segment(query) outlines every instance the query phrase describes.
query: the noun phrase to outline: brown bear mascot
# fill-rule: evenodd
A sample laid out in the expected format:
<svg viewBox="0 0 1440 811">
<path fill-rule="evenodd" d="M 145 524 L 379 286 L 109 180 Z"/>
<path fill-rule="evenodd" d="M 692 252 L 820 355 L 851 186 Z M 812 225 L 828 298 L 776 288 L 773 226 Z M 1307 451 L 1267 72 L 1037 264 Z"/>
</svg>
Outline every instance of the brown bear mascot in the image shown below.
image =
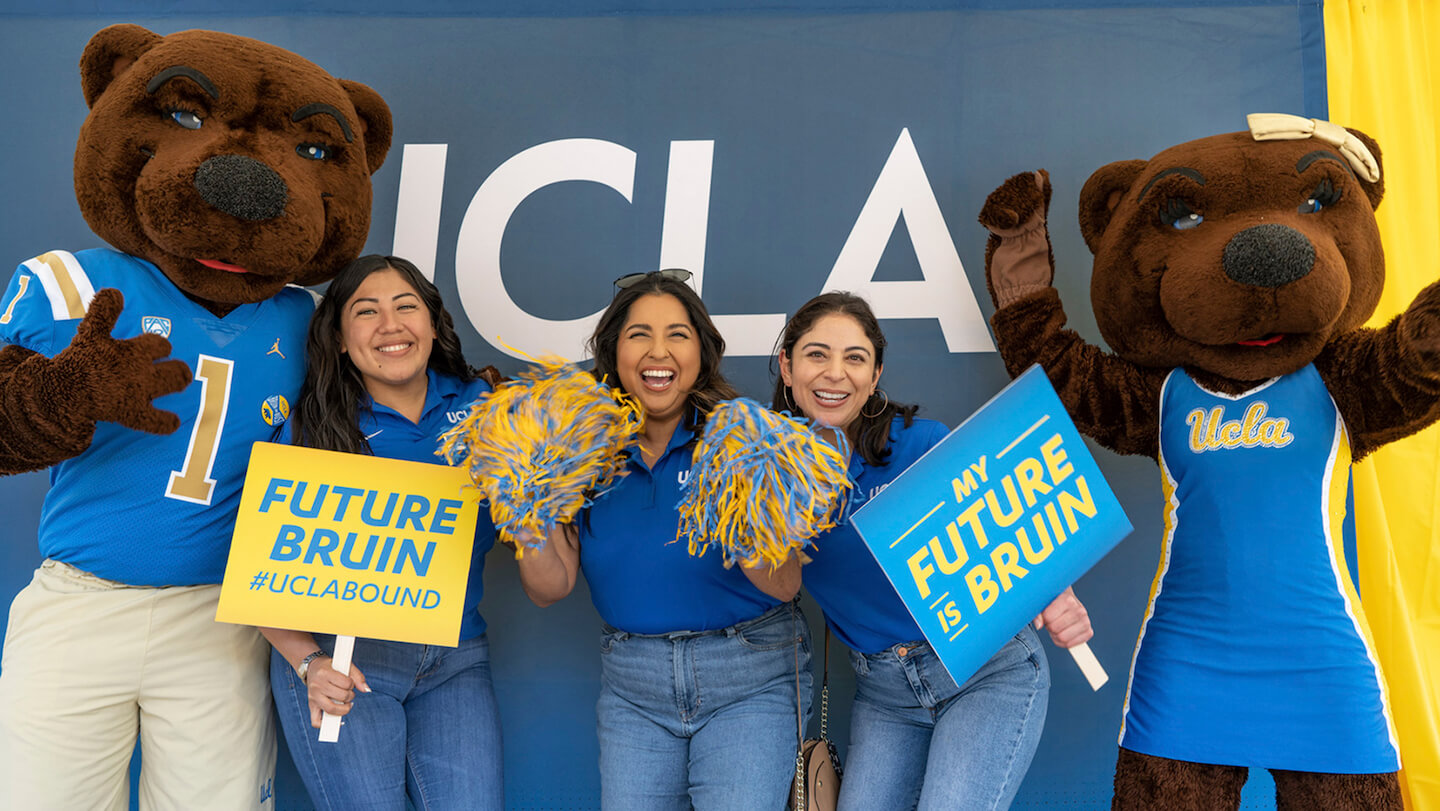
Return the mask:
<svg viewBox="0 0 1440 811">
<path fill-rule="evenodd" d="M 102 809 L 128 806 L 128 766 L 137 735 L 142 745 L 141 808 L 273 808 L 274 735 L 269 716 L 268 646 L 254 629 L 218 624 L 213 617 L 251 445 L 284 421 L 303 377 L 305 328 L 315 303 L 299 285 L 322 282 L 360 253 L 368 232 L 372 174 L 383 162 L 391 137 L 390 111 L 374 90 L 333 76 L 291 52 L 254 40 L 203 30 L 160 36 L 136 25 L 116 25 L 96 33 L 81 58 L 81 85 L 90 110 L 76 146 L 74 187 L 88 225 L 114 248 L 48 253 L 20 264 L 0 303 L 0 474 L 51 468 L 51 481 L 38 532 L 44 563 L 11 608 L 0 673 L 0 808 Z"/>
<path fill-rule="evenodd" d="M 1279 115 L 1250 116 L 1251 130 L 1181 143 L 1149 159 L 1115 162 L 1095 172 L 1081 191 L 1081 233 L 1095 257 L 1090 293 L 1097 323 L 1111 355 L 1066 328 L 1044 218 L 1051 190 L 1044 172 L 1015 176 L 990 195 L 979 218 L 991 232 L 985 262 L 999 349 L 1011 374 L 1040 362 L 1081 430 L 1113 451 L 1157 458 L 1162 476 L 1165 538 L 1131 673 L 1124 709 L 1113 807 L 1120 809 L 1234 809 L 1251 766 L 1272 771 L 1279 809 L 1400 809 L 1398 749 L 1382 676 L 1342 547 L 1350 462 L 1440 418 L 1440 284 L 1425 289 L 1404 313 L 1380 330 L 1361 327 L 1375 308 L 1384 280 L 1384 261 L 1374 211 L 1382 196 L 1379 149 L 1368 136 L 1322 121 Z"/>
</svg>

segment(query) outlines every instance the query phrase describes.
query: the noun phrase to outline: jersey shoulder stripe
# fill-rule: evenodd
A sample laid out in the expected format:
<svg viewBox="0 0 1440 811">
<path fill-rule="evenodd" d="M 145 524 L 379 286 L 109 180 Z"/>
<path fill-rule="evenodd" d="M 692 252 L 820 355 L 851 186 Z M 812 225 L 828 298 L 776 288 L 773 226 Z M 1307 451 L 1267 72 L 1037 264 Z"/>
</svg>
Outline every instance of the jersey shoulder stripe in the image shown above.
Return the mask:
<svg viewBox="0 0 1440 811">
<path fill-rule="evenodd" d="M 322 294 L 308 287 L 294 284 L 287 284 L 285 288 L 307 293 L 311 300 L 312 307 L 317 307 L 324 296 Z"/>
<path fill-rule="evenodd" d="M 52 251 L 22 263 L 39 281 L 49 302 L 52 314 L 56 321 L 76 320 L 83 318 L 95 293 L 92 283 L 74 255 L 65 251 Z"/>
</svg>

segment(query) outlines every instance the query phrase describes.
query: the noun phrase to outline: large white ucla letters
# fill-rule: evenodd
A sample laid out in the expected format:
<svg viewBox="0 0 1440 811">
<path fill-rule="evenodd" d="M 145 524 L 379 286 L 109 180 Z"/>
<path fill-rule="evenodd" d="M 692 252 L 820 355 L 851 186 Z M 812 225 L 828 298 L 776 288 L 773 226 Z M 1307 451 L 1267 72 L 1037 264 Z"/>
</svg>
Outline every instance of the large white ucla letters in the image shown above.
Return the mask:
<svg viewBox="0 0 1440 811">
<path fill-rule="evenodd" d="M 577 359 L 583 356 L 583 345 L 598 319 L 598 312 L 571 320 L 552 320 L 534 317 L 515 304 L 503 286 L 500 263 L 501 245 L 508 222 L 520 204 L 532 193 L 554 183 L 578 180 L 600 183 L 618 192 L 627 202 L 631 201 L 636 156 L 633 151 L 611 142 L 594 139 L 566 139 L 539 144 L 515 155 L 496 168 L 476 192 L 464 216 L 457 241 L 455 264 L 458 290 L 466 314 L 485 340 L 497 345 L 497 339 L 533 355 L 549 353 Z"/>
<path fill-rule="evenodd" d="M 949 352 L 994 352 L 994 347 L 909 131 L 902 130 L 837 258 L 822 290 L 845 289 L 867 297 L 879 318 L 932 318 L 938 320 Z M 533 316 L 518 306 L 504 288 L 500 264 L 501 242 L 512 215 L 526 198 L 545 186 L 568 181 L 602 183 L 631 202 L 637 154 L 622 145 L 595 139 L 563 139 L 533 146 L 502 162 L 477 190 L 464 216 L 455 247 L 456 282 L 465 314 L 485 340 L 514 355 L 511 347 L 530 354 L 557 353 L 574 360 L 583 357 L 583 346 L 600 312 L 574 319 L 552 320 Z M 713 140 L 671 142 L 658 267 L 682 267 L 693 271 L 696 291 L 703 290 L 714 144 Z M 403 153 L 394 242 L 394 253 L 411 259 L 432 279 L 437 251 L 447 144 L 406 144 Z M 784 313 L 713 315 L 732 356 L 767 356 L 784 322 Z M 888 241 L 903 215 L 923 277 L 921 281 L 883 282 L 872 280 Z M 775 309 L 796 307 L 798 302 L 775 302 Z"/>
<path fill-rule="evenodd" d="M 931 186 L 907 128 L 901 132 L 832 269 L 823 290 L 847 290 L 867 298 L 878 318 L 933 318 L 939 321 L 949 352 L 994 352 L 994 346 Z M 900 216 L 904 218 L 924 280 L 895 282 L 871 281 Z"/>
</svg>

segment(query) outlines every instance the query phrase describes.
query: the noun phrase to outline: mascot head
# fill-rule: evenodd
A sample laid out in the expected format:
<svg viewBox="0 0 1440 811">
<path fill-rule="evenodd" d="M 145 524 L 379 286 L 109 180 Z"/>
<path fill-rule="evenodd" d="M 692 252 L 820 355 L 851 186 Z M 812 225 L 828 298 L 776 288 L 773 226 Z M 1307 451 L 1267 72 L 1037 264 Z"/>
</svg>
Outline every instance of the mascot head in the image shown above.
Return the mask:
<svg viewBox="0 0 1440 811">
<path fill-rule="evenodd" d="M 94 35 L 80 60 L 83 90 L 90 112 L 81 130 L 75 156 L 75 185 L 80 208 L 92 229 L 116 248 L 154 263 L 190 297 L 223 308 L 264 300 L 288 283 L 311 284 L 323 282 L 361 252 L 368 232 L 371 197 L 370 175 L 382 165 L 391 139 L 391 114 L 380 96 L 364 85 L 339 79 L 289 51 L 248 38 L 197 29 L 163 37 L 136 25 L 114 25 Z"/>
<path fill-rule="evenodd" d="M 1308 364 L 1336 334 L 1361 326 L 1377 306 L 1384 280 L 1384 260 L 1374 210 L 1383 195 L 1378 148 L 1369 136 L 1325 122 L 1282 115 L 1250 116 L 1251 130 L 1199 139 L 1171 147 L 1149 159 L 1114 162 L 1096 171 L 1085 184 L 1080 201 L 1080 226 L 1095 259 L 1091 287 L 1094 312 L 1103 337 L 1117 354 L 1137 364 L 1160 367 L 1185 366 L 1235 381 L 1253 381 L 1293 372 Z"/>
</svg>

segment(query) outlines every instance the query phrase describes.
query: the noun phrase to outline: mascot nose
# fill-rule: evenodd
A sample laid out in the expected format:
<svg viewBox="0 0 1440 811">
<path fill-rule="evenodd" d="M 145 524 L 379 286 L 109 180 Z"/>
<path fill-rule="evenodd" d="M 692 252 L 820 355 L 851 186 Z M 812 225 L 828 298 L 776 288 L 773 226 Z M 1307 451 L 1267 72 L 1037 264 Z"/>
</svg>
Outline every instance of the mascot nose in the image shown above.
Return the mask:
<svg viewBox="0 0 1440 811">
<path fill-rule="evenodd" d="M 288 191 L 284 180 L 273 170 L 264 164 L 247 156 L 229 154 L 213 156 L 202 163 L 195 173 L 194 184 L 203 199 L 212 206 L 239 219 L 253 221 L 273 219 L 283 213 L 288 197 Z"/>
<path fill-rule="evenodd" d="M 1290 227 L 1278 224 L 1264 224 L 1251 227 L 1237 233 L 1224 248 L 1222 264 L 1226 275 L 1238 282 L 1259 287 L 1278 287 L 1302 278 L 1312 271 L 1316 257 L 1314 247 L 1305 235 Z"/>
</svg>

